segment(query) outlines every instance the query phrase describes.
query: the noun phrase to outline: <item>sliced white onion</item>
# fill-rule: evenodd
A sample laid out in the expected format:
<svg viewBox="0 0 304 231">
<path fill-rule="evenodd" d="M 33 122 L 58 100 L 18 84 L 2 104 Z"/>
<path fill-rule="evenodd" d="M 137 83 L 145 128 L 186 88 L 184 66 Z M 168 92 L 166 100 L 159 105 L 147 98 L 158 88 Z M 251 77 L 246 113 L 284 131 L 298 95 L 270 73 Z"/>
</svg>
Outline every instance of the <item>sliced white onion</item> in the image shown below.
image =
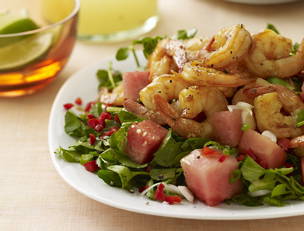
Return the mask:
<svg viewBox="0 0 304 231">
<path fill-rule="evenodd" d="M 156 186 L 162 183 L 163 182 L 158 182 L 160 183 L 156 183 L 152 185 L 143 191 L 142 190 L 141 195 L 143 195 L 143 196 L 149 191 Z"/>
<path fill-rule="evenodd" d="M 260 190 L 253 192 L 249 192 L 248 194 L 253 197 L 256 197 L 263 196 L 270 193 L 272 191 L 268 190 Z"/>
<path fill-rule="evenodd" d="M 178 187 L 172 184 L 165 184 L 165 189 L 173 193 L 180 194 L 181 194 L 181 193 Z"/>
<path fill-rule="evenodd" d="M 239 102 L 235 105 L 240 109 L 243 110 L 250 110 L 254 108 L 254 106 L 248 103 L 244 102 Z"/>
<path fill-rule="evenodd" d="M 187 200 L 192 203 L 194 201 L 194 197 L 191 191 L 185 186 L 177 186 L 177 187 L 180 192 L 185 198 Z"/>
<path fill-rule="evenodd" d="M 260 134 L 268 138 L 274 142 L 277 143 L 277 138 L 275 134 L 270 131 L 266 130 L 264 131 Z"/>
<path fill-rule="evenodd" d="M 255 119 L 254 118 L 251 110 L 242 110 L 241 116 L 242 120 L 243 125 L 244 124 L 248 124 L 251 129 L 255 129 L 256 127 Z"/>
<path fill-rule="evenodd" d="M 227 107 L 230 112 L 232 112 L 234 110 L 240 109 L 235 105 L 228 105 Z"/>
</svg>

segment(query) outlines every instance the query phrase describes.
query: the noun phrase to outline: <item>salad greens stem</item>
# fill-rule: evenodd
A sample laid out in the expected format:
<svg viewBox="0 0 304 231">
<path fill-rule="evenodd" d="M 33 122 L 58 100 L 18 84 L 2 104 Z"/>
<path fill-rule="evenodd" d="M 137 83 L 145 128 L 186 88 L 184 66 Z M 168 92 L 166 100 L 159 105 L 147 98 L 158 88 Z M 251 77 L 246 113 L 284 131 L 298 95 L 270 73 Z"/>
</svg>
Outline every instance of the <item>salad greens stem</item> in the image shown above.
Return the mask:
<svg viewBox="0 0 304 231">
<path fill-rule="evenodd" d="M 137 55 L 135 50 L 134 46 L 130 46 L 130 49 L 134 57 L 137 68 L 140 68 L 141 66 Z"/>
<path fill-rule="evenodd" d="M 113 88 L 117 87 L 116 86 L 116 85 L 113 78 L 112 71 L 113 71 L 112 67 L 112 63 L 110 60 L 108 67 L 108 71 L 107 69 L 109 79 Z"/>
</svg>

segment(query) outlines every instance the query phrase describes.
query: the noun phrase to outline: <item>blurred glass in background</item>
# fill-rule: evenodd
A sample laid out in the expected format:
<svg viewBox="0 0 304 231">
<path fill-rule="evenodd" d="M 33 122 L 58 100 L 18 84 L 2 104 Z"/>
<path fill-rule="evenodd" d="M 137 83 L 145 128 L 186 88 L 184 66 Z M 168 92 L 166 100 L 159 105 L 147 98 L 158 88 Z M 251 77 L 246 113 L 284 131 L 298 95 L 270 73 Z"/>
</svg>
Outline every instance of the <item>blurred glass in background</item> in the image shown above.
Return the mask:
<svg viewBox="0 0 304 231">
<path fill-rule="evenodd" d="M 81 0 L 80 15 L 78 30 L 78 38 L 82 40 L 86 40 L 100 42 L 109 42 L 120 41 L 134 38 L 150 31 L 155 27 L 158 21 L 157 0 Z M 51 21 L 55 21 L 62 17 L 70 10 L 71 6 L 69 6 L 67 2 L 60 0 L 44 0 L 44 15 Z"/>
</svg>

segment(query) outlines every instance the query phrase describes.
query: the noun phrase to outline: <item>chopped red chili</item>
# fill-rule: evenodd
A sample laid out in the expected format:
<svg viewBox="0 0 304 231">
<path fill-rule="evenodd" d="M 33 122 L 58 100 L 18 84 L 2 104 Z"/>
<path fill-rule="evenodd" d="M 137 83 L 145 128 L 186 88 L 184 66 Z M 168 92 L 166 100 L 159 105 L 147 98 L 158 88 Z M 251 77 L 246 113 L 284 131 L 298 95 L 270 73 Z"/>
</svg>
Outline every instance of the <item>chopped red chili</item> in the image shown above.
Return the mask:
<svg viewBox="0 0 304 231">
<path fill-rule="evenodd" d="M 155 194 L 154 193 L 155 200 L 162 201 L 164 201 L 166 196 L 164 192 L 164 187 L 165 189 L 164 183 L 163 185 L 162 183 L 158 185 L 156 189 Z"/>
<path fill-rule="evenodd" d="M 207 156 L 208 155 L 213 155 L 218 154 L 220 153 L 216 150 L 212 148 L 206 147 L 204 147 L 201 152 L 202 152 L 202 154 Z"/>
<path fill-rule="evenodd" d="M 165 196 L 165 201 L 169 203 L 170 204 L 176 204 L 181 202 L 182 200 L 183 199 L 179 196 L 175 195 L 168 195 L 170 196 Z"/>
</svg>

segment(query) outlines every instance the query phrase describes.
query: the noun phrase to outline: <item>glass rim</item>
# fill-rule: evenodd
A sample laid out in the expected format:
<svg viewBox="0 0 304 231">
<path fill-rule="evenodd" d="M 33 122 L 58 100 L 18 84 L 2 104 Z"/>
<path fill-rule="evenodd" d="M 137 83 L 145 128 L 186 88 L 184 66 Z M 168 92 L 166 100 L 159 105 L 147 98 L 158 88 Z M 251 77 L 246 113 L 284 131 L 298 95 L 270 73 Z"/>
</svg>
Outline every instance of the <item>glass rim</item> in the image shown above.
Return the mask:
<svg viewBox="0 0 304 231">
<path fill-rule="evenodd" d="M 2 34 L 1 33 L 0 38 L 4 38 L 15 37 L 26 35 L 30 35 L 42 32 L 57 26 L 61 24 L 63 24 L 68 21 L 72 18 L 79 12 L 80 6 L 80 0 L 73 0 L 75 4 L 73 9 L 68 16 L 67 16 L 61 20 L 52 24 L 47 25 L 34 30 L 27 31 L 23 32 L 6 34 Z"/>
</svg>

